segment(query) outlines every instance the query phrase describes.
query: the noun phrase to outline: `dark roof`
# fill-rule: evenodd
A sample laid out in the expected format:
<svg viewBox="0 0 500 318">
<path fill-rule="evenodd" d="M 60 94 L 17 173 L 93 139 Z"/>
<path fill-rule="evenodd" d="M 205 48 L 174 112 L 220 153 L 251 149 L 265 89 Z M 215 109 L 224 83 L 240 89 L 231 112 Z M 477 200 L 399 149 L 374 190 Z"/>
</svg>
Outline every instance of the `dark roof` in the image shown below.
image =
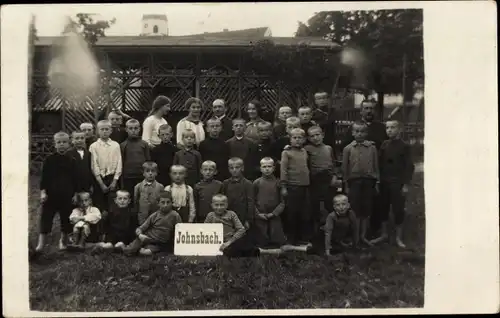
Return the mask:
<svg viewBox="0 0 500 318">
<path fill-rule="evenodd" d="M 208 34 L 202 34 L 204 35 L 184 36 L 109 36 L 100 38 L 96 44 L 98 47 L 248 47 L 261 40 L 270 40 L 279 46 L 289 46 L 305 44 L 313 48 L 322 48 L 341 49 L 340 45 L 331 42 L 317 37 L 265 37 L 261 36 L 257 37 L 231 37 Z M 36 46 L 50 46 L 57 40 L 62 38 L 58 36 L 56 37 L 39 37 L 36 42 Z"/>
<path fill-rule="evenodd" d="M 236 37 L 239 38 L 247 38 L 265 37 L 266 32 L 270 28 L 266 27 L 261 27 L 257 28 L 253 28 L 238 30 L 233 30 L 218 32 L 208 32 L 201 34 L 187 35 L 187 36 L 191 37 L 208 36 L 206 35 L 228 38 Z"/>
<path fill-rule="evenodd" d="M 164 14 L 144 14 L 142 18 L 143 19 L 156 19 L 163 20 L 167 21 L 167 16 Z"/>
</svg>

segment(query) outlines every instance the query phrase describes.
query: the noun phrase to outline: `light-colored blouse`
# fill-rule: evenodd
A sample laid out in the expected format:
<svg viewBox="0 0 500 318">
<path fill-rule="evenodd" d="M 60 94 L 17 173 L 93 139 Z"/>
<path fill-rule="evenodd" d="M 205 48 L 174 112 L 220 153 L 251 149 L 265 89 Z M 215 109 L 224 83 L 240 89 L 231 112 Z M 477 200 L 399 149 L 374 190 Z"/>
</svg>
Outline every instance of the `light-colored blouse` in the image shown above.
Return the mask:
<svg viewBox="0 0 500 318">
<path fill-rule="evenodd" d="M 194 131 L 195 135 L 195 141 L 196 145 L 199 145 L 205 138 L 204 124 L 201 120 L 197 123 L 195 123 L 189 120 L 188 117 L 184 117 L 186 118 L 181 119 L 178 124 L 177 127 L 177 131 L 176 135 L 177 145 L 179 145 L 183 146 L 182 137 L 183 132 L 190 129 L 190 130 Z"/>
<path fill-rule="evenodd" d="M 142 139 L 150 145 L 158 145 L 162 142 L 160 138 L 159 139 L 158 130 L 161 125 L 169 124 L 168 123 L 163 117 L 159 118 L 154 115 L 151 115 L 144 120 L 143 125 Z"/>
</svg>

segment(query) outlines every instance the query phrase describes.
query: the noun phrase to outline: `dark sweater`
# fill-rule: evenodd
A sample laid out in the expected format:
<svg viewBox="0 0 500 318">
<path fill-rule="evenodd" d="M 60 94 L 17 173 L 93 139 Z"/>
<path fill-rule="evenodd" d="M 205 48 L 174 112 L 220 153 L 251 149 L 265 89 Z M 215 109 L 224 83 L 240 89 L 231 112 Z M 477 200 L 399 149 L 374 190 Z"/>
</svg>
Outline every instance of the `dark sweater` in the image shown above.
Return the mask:
<svg viewBox="0 0 500 318">
<path fill-rule="evenodd" d="M 386 132 L 385 124 L 377 121 L 374 121 L 368 125 L 368 128 L 366 140 L 372 141 L 375 143 L 375 147 L 379 150 L 381 145 L 384 140 L 388 139 Z M 344 148 L 354 140 L 354 138 L 352 135 L 352 124 L 348 130 L 343 141 L 342 145 L 342 149 Z"/>
<path fill-rule="evenodd" d="M 232 127 L 232 120 L 226 116 L 221 120 L 222 129 L 220 134 L 220 138 L 225 141 L 229 139 L 234 136 L 234 133 Z"/>
<path fill-rule="evenodd" d="M 274 121 L 273 130 L 274 137 L 276 140 L 287 135 L 286 128 L 286 123 L 282 121 L 278 120 Z"/>
<path fill-rule="evenodd" d="M 315 107 L 313 111 L 312 120 L 318 124 L 323 130 L 324 134 L 324 143 L 330 146 L 335 150 L 336 129 L 336 125 L 335 121 L 336 117 L 336 113 L 333 109 L 329 111 Z"/>
<path fill-rule="evenodd" d="M 122 161 L 123 165 L 122 174 L 123 178 L 141 178 L 143 175 L 143 170 L 142 166 L 145 161 L 151 160 L 149 148 L 148 144 L 140 138 L 136 138 L 132 139 L 130 138 L 122 142 L 120 146 L 122 157 Z"/>
<path fill-rule="evenodd" d="M 280 161 L 282 152 L 284 150 L 285 146 L 290 145 L 290 139 L 288 135 L 280 138 L 276 140 L 273 144 L 272 151 L 271 149 L 272 157 L 275 161 Z"/>
<path fill-rule="evenodd" d="M 86 144 L 86 148 L 88 149 L 92 143 L 96 142 L 98 138 L 95 136 L 91 136 L 93 137 L 89 137 L 85 139 Z"/>
<path fill-rule="evenodd" d="M 179 150 L 176 146 L 171 143 L 163 143 L 163 142 L 152 149 L 151 150 L 151 158 L 158 166 L 158 172 L 157 181 L 164 185 L 172 184 L 171 183 L 169 172 L 170 168 L 173 163 L 175 153 Z"/>
<path fill-rule="evenodd" d="M 228 197 L 228 209 L 235 212 L 242 223 L 246 222 L 253 223 L 254 219 L 255 211 L 255 203 L 254 199 L 253 186 L 252 182 L 245 178 L 242 177 L 238 179 L 231 178 L 224 180 L 222 187 L 222 193 Z"/>
<path fill-rule="evenodd" d="M 89 191 L 93 184 L 94 176 L 91 169 L 91 162 L 90 153 L 87 148 L 83 148 L 83 159 L 80 154 L 76 148 L 71 148 L 67 153 L 67 155 L 74 159 L 76 163 L 76 166 L 79 184 L 82 190 Z"/>
<path fill-rule="evenodd" d="M 70 200 L 75 193 L 82 190 L 78 178 L 78 171 L 76 162 L 73 158 L 66 154 L 53 153 L 46 158 L 43 165 L 40 183 L 40 189 L 45 190 L 48 196 L 48 200 L 55 202 L 52 200 L 63 201 Z"/>
<path fill-rule="evenodd" d="M 196 209 L 196 214 L 198 221 L 203 222 L 208 214 L 212 211 L 211 205 L 213 196 L 222 192 L 222 182 L 217 180 L 213 180 L 209 182 L 202 180 L 195 185 L 193 189 Z"/>
<path fill-rule="evenodd" d="M 104 225 L 105 232 L 107 237 L 106 240 L 111 241 L 116 244 L 117 242 L 121 241 L 126 244 L 130 243 L 134 239 L 135 235 L 135 230 L 138 225 L 137 213 L 134 211 L 130 205 L 128 207 L 122 208 L 118 207 L 115 202 L 111 202 L 110 210 L 105 220 Z"/>
<path fill-rule="evenodd" d="M 308 186 L 310 183 L 309 177 L 310 179 L 308 164 L 308 154 L 304 148 L 299 149 L 291 148 L 291 149 L 282 151 L 281 164 L 281 173 L 280 177 L 282 185 L 289 186 L 287 185 L 296 186 Z"/>
<path fill-rule="evenodd" d="M 202 161 L 201 155 L 199 151 L 192 149 L 188 150 L 182 149 L 175 153 L 173 163 L 175 165 L 180 165 L 184 166 L 187 170 L 186 178 L 184 182 L 192 187 L 201 179 L 201 174 L 200 172 Z"/>
<path fill-rule="evenodd" d="M 318 146 L 309 144 L 304 147 L 308 154 L 309 162 L 309 166 L 311 175 L 316 175 L 322 173 L 327 173 L 333 175 L 335 167 L 335 160 L 333 151 L 332 147 L 328 145 L 322 144 Z"/>
<path fill-rule="evenodd" d="M 257 163 L 257 159 L 258 148 L 256 143 L 249 139 L 245 137 L 239 140 L 235 136 L 226 141 L 229 147 L 229 158 L 236 157 L 241 158 L 244 162 L 244 174 L 246 178 L 253 179 L 255 176 L 255 167 Z M 230 208 L 230 210 L 234 210 L 237 214 L 239 212 Z"/>
<path fill-rule="evenodd" d="M 210 160 L 215 162 L 217 166 L 217 180 L 223 180 L 229 177 L 228 168 L 229 151 L 229 147 L 223 138 L 213 138 L 209 136 L 201 142 L 198 149 L 201 155 L 203 161 Z"/>
<path fill-rule="evenodd" d="M 381 182 L 395 182 L 405 184 L 409 184 L 412 178 L 414 171 L 414 166 L 412 158 L 410 145 L 399 139 L 387 140 L 382 143 L 379 153 L 379 162 Z"/>
<path fill-rule="evenodd" d="M 127 132 L 121 127 L 119 128 L 112 128 L 112 131 L 109 138 L 115 141 L 120 144 L 126 140 L 127 140 L 128 136 Z"/>
</svg>

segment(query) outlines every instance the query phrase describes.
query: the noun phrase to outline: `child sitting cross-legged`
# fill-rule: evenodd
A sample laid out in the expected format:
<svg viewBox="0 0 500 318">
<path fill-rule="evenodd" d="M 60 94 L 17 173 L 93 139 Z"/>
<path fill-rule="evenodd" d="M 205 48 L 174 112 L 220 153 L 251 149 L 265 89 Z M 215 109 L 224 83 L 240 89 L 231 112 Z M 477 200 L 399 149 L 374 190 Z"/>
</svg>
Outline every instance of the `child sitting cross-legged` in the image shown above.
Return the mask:
<svg viewBox="0 0 500 318">
<path fill-rule="evenodd" d="M 261 248 L 279 248 L 283 246 L 286 241 L 283 230 L 280 216 L 283 212 L 285 207 L 284 201 L 281 195 L 280 181 L 274 175 L 274 163 L 273 159 L 269 157 L 265 157 L 260 162 L 261 177 L 254 181 L 253 185 L 255 198 L 255 209 L 256 217 L 255 224 L 259 231 L 259 238 L 258 243 Z"/>
<path fill-rule="evenodd" d="M 172 209 L 172 197 L 171 193 L 167 191 L 164 191 L 159 194 L 158 203 L 159 209 L 147 218 L 145 222 L 135 230 L 136 238 L 128 245 L 122 248 L 125 255 L 133 255 L 139 252 L 142 255 L 150 255 L 162 251 L 173 252 L 173 246 L 175 225 L 182 222 L 180 215 Z"/>
<path fill-rule="evenodd" d="M 324 228 L 325 248 L 325 253 L 328 257 L 333 252 L 338 252 L 340 247 L 347 247 L 351 246 L 356 247 L 359 241 L 359 222 L 354 212 L 350 209 L 350 205 L 347 196 L 343 194 L 339 194 L 334 197 L 333 201 L 334 211 L 327 216 L 326 223 Z M 335 243 L 334 249 L 332 251 L 332 242 Z M 349 238 L 353 238 L 351 242 L 346 242 Z"/>
<path fill-rule="evenodd" d="M 77 194 L 77 203 L 78 207 L 74 209 L 69 217 L 70 221 L 73 225 L 73 238 L 77 243 L 77 247 L 81 248 L 85 248 L 85 243 L 87 239 L 91 233 L 91 229 L 94 228 L 93 225 L 96 225 L 101 219 L 101 214 L 98 208 L 92 206 L 92 202 L 91 197 L 89 192 L 81 192 Z"/>
<path fill-rule="evenodd" d="M 255 238 L 252 233 L 245 230 L 245 228 L 234 211 L 228 210 L 228 198 L 222 194 L 217 194 L 212 199 L 212 207 L 213 211 L 208 214 L 205 220 L 205 223 L 221 223 L 223 226 L 223 243 L 220 248 L 224 255 L 230 257 L 254 257 L 268 252 L 255 246 Z"/>
<path fill-rule="evenodd" d="M 105 239 L 99 246 L 105 249 L 122 248 L 133 241 L 135 236 L 134 231 L 138 225 L 138 216 L 131 203 L 131 194 L 125 190 L 118 190 L 114 202 L 110 205 L 110 209 L 104 223 L 105 235 Z"/>
<path fill-rule="evenodd" d="M 184 223 L 190 223 L 194 222 L 196 215 L 196 211 L 193 188 L 185 183 L 186 173 L 186 168 L 181 165 L 173 165 L 171 168 L 171 173 L 170 175 L 172 182 L 171 184 L 166 186 L 164 190 L 171 193 L 173 205 L 173 209 L 178 212 L 181 218 Z"/>
</svg>

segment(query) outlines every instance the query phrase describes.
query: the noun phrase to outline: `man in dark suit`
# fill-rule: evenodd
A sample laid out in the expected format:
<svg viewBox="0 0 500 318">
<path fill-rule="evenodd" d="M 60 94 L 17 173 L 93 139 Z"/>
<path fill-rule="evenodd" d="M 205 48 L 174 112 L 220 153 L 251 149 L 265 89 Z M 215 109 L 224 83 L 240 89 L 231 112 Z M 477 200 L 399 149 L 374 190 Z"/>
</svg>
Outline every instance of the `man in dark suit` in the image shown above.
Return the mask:
<svg viewBox="0 0 500 318">
<path fill-rule="evenodd" d="M 221 133 L 220 134 L 220 138 L 225 141 L 233 137 L 233 133 L 232 120 L 226 116 L 226 113 L 227 109 L 224 100 L 220 99 L 217 99 L 213 102 L 212 107 L 213 117 L 219 119 L 221 123 L 222 127 Z"/>
</svg>

